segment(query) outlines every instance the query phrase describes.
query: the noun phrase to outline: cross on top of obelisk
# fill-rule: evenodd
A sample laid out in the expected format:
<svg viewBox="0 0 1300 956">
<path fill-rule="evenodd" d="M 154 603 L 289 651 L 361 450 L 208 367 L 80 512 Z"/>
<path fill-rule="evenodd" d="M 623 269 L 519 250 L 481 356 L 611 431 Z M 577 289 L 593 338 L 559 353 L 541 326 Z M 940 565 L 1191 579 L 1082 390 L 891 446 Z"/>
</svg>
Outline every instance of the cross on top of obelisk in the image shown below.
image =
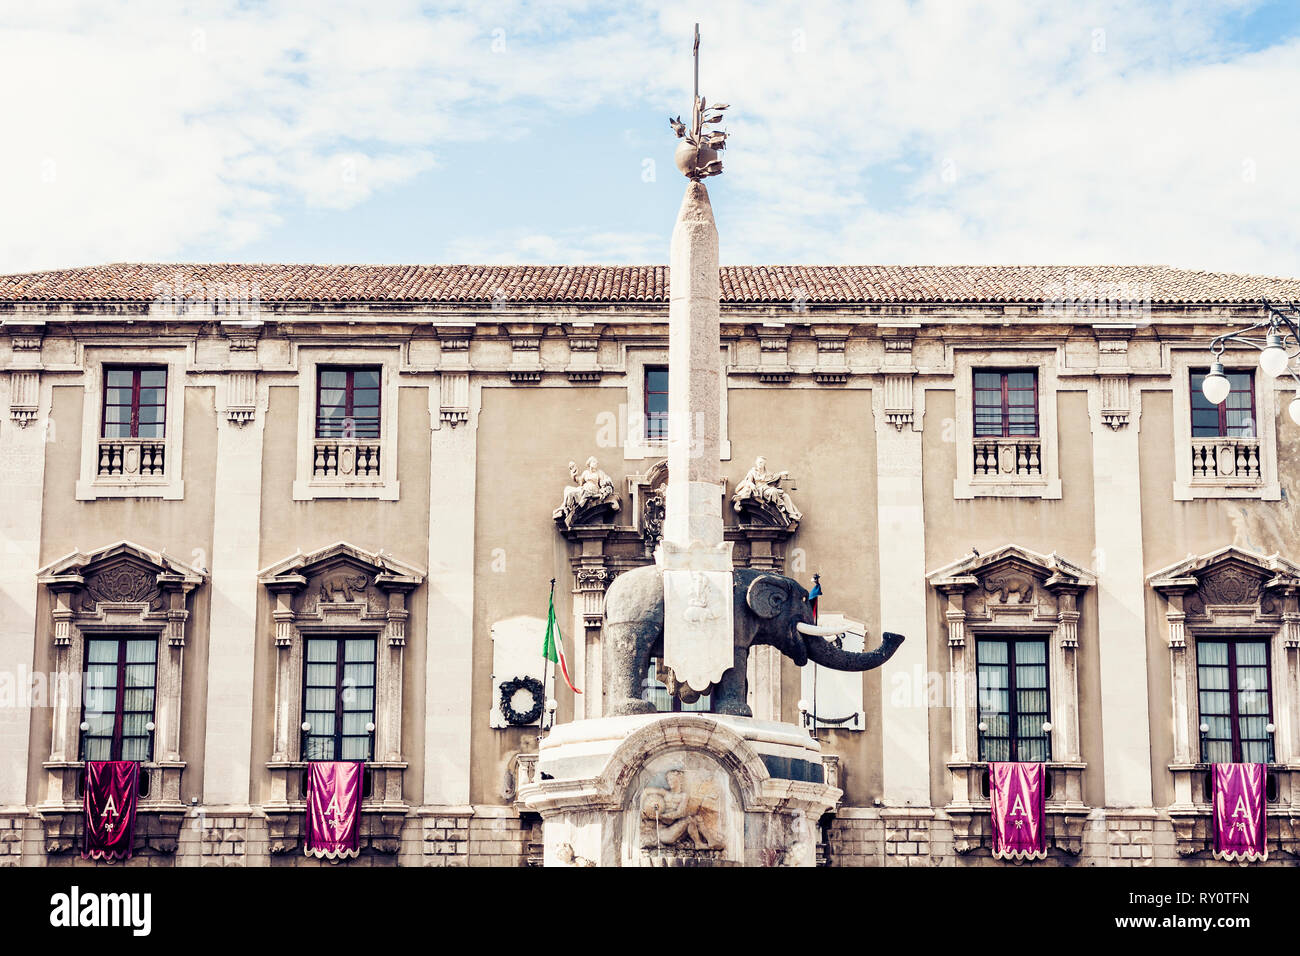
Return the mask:
<svg viewBox="0 0 1300 956">
<path fill-rule="evenodd" d="M 718 104 L 707 108 L 705 99 L 699 94 L 699 50 L 700 40 L 698 22 L 695 26 L 693 50 L 694 70 L 694 88 L 690 130 L 679 117 L 670 118 L 670 125 L 678 137 L 685 141 L 678 146 L 675 155 L 676 164 L 686 177 L 694 181 L 720 174 L 723 166 L 717 154 L 724 148 L 728 133 L 720 130 L 706 130 L 705 126 L 715 126 L 723 121 L 723 111 L 729 108 L 729 104 Z"/>
</svg>

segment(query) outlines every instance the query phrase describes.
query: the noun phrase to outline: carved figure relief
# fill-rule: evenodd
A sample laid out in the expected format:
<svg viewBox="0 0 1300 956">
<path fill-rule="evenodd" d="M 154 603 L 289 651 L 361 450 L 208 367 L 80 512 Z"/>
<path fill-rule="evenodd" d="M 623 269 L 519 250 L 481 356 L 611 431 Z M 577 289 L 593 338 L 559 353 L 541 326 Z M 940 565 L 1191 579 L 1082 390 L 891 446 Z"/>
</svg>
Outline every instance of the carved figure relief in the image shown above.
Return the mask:
<svg viewBox="0 0 1300 956">
<path fill-rule="evenodd" d="M 156 581 L 156 573 L 130 563 L 123 562 L 104 568 L 86 579 L 82 610 L 93 611 L 98 602 L 113 603 L 148 603 L 152 609 L 159 610 L 163 607 L 162 597 Z"/>
<path fill-rule="evenodd" d="M 725 846 L 720 820 L 720 795 L 713 780 L 705 777 L 691 778 L 684 769 L 674 768 L 665 772 L 666 787 L 647 787 L 640 796 L 643 848 L 683 846 L 698 850 L 723 850 Z"/>
<path fill-rule="evenodd" d="M 662 487 L 646 495 L 642 508 L 640 525 L 643 541 L 644 551 L 647 556 L 652 555 L 661 540 L 663 531 L 663 525 L 666 515 L 666 502 Z"/>
<path fill-rule="evenodd" d="M 554 519 L 563 521 L 566 527 L 571 527 L 580 512 L 595 505 L 607 505 L 610 511 L 618 511 L 621 506 L 615 491 L 613 480 L 599 468 L 597 459 L 593 456 L 587 459 L 585 470 L 579 473 L 576 463 L 569 462 L 569 472 L 574 484 L 565 488 L 562 504 L 553 514 Z"/>
<path fill-rule="evenodd" d="M 779 486 L 781 481 L 790 478 L 787 471 L 773 472 L 768 470 L 765 457 L 759 456 L 754 465 L 737 485 L 732 499 L 734 510 L 739 514 L 745 507 L 745 503 L 750 501 L 773 508 L 789 522 L 799 521 L 802 516 L 789 494 Z"/>
<path fill-rule="evenodd" d="M 710 588 L 708 579 L 704 573 L 696 571 L 692 573 L 691 593 L 688 599 L 685 615 L 687 621 L 694 623 L 717 620 L 719 616 L 719 611 L 717 607 L 716 595 Z"/>
</svg>

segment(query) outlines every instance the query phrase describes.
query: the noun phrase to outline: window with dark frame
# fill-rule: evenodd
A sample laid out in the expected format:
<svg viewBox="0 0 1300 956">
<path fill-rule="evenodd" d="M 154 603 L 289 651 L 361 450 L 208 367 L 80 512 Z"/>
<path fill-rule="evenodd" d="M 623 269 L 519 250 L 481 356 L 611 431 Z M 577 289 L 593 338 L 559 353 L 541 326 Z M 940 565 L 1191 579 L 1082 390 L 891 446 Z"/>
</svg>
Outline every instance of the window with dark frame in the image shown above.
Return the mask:
<svg viewBox="0 0 1300 956">
<path fill-rule="evenodd" d="M 380 387 L 381 368 L 376 367 L 318 367 L 316 438 L 380 439 L 381 410 Z"/>
<path fill-rule="evenodd" d="M 1048 661 L 1046 640 L 1038 638 L 979 638 L 977 645 L 978 720 L 987 728 L 979 731 L 979 751 L 981 761 L 1047 762 L 1050 758 L 1049 733 L 1042 728 L 1049 719 Z"/>
<path fill-rule="evenodd" d="M 646 675 L 642 683 L 642 699 L 653 703 L 657 712 L 681 712 L 712 713 L 711 695 L 705 694 L 692 703 L 686 704 L 676 697 L 669 694 L 666 685 L 658 680 L 658 659 L 652 658 Z"/>
<path fill-rule="evenodd" d="M 644 387 L 645 403 L 646 438 L 650 440 L 655 439 L 668 439 L 668 369 L 663 367 L 646 367 Z"/>
<path fill-rule="evenodd" d="M 147 761 L 152 759 L 152 734 L 146 727 L 153 720 L 156 694 L 157 637 L 129 636 L 118 638 L 87 637 L 85 645 L 85 674 L 82 720 L 88 727 L 82 733 L 82 754 L 84 760 L 105 761 Z"/>
<path fill-rule="evenodd" d="M 1191 437 L 1255 437 L 1257 433 L 1253 372 L 1247 371 L 1229 371 L 1225 373 L 1230 385 L 1230 391 L 1225 401 L 1219 404 L 1211 403 L 1205 396 L 1202 389 L 1207 371 L 1191 372 Z"/>
<path fill-rule="evenodd" d="M 110 367 L 104 368 L 104 398 L 101 433 L 102 438 L 151 438 L 160 439 L 165 437 L 167 368 L 163 367 Z"/>
<path fill-rule="evenodd" d="M 974 437 L 1034 437 L 1038 435 L 1037 371 L 1030 370 L 974 370 L 973 375 Z"/>
<path fill-rule="evenodd" d="M 1267 726 L 1271 721 L 1271 667 L 1267 640 L 1212 640 L 1197 638 L 1196 645 L 1200 723 L 1210 728 L 1201 735 L 1201 761 L 1207 763 L 1269 763 L 1273 761 L 1273 745 Z"/>
<path fill-rule="evenodd" d="M 375 718 L 376 642 L 373 637 L 341 636 L 343 637 L 307 638 L 303 698 L 303 722 L 310 725 L 310 729 L 303 732 L 303 760 L 372 760 L 371 747 L 372 734 L 366 728 Z"/>
</svg>

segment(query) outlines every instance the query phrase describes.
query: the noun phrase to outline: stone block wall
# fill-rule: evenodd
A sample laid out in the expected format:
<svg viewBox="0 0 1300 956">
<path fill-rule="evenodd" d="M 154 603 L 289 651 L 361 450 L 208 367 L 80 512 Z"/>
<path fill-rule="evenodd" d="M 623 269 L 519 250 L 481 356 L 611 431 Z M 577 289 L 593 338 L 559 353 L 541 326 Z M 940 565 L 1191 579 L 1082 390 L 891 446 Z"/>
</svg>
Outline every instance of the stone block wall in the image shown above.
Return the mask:
<svg viewBox="0 0 1300 956">
<path fill-rule="evenodd" d="M 77 867 L 262 866 L 288 867 L 311 866 L 414 867 L 429 866 L 520 867 L 541 864 L 541 819 L 517 812 L 512 806 L 477 806 L 418 808 L 406 818 L 398 853 L 380 853 L 366 847 L 357 859 L 340 861 L 318 860 L 304 855 L 300 844 L 292 853 L 270 856 L 266 820 L 256 811 L 191 812 L 181 827 L 174 855 L 145 848 L 123 864 L 82 860 L 78 851 L 46 855 L 42 822 L 36 817 L 0 814 L 0 865 Z M 1047 860 L 1016 863 L 994 859 L 987 845 L 959 855 L 953 849 L 953 826 L 944 811 L 925 808 L 840 808 L 830 825 L 824 850 L 827 866 L 841 867 L 938 866 L 975 867 L 1031 866 L 1052 868 L 1076 866 L 1237 866 L 1215 860 L 1207 850 L 1181 857 L 1172 821 L 1158 810 L 1093 810 L 1084 825 L 1081 852 L 1077 857 L 1052 849 Z M 1279 850 L 1270 831 L 1269 859 L 1260 866 L 1300 866 L 1300 857 Z"/>
<path fill-rule="evenodd" d="M 20 816 L 0 816 L 0 866 L 14 866 L 21 865 L 24 851 L 23 845 L 26 819 Z"/>
</svg>

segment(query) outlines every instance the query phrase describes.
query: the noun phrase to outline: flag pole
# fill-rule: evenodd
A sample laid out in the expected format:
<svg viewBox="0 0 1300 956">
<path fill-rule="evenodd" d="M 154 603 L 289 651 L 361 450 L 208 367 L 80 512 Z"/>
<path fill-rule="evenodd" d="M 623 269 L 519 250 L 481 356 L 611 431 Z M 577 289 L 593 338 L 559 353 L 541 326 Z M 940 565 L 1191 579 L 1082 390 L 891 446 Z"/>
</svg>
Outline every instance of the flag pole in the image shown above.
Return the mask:
<svg viewBox="0 0 1300 956">
<path fill-rule="evenodd" d="M 550 591 L 547 629 L 547 639 L 544 645 L 543 657 L 544 661 L 542 687 L 542 713 L 540 722 L 542 731 L 547 731 L 547 711 L 548 695 L 547 690 L 549 671 L 549 657 L 547 653 L 554 639 L 552 628 L 555 624 L 554 607 L 554 591 L 556 580 L 553 576 L 550 580 Z"/>
</svg>

